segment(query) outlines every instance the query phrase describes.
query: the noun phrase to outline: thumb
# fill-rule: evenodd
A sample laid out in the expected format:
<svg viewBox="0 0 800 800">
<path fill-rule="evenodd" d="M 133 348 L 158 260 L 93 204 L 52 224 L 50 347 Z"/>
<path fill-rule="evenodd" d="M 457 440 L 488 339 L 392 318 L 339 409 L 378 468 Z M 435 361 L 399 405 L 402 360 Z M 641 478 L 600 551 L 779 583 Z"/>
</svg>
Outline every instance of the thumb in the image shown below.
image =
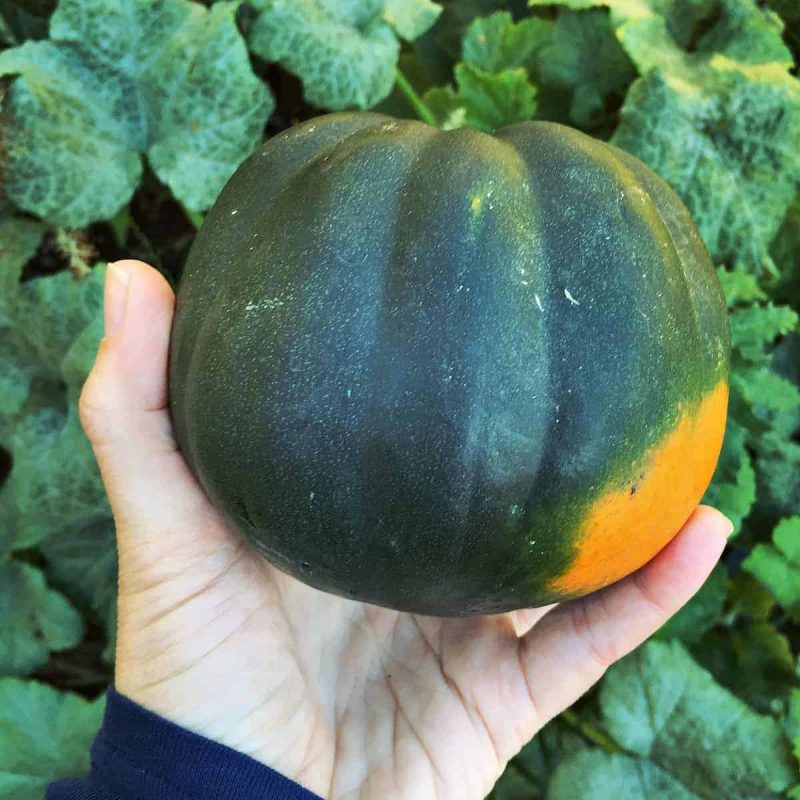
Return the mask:
<svg viewBox="0 0 800 800">
<path fill-rule="evenodd" d="M 105 335 L 101 342 L 94 365 L 81 394 L 79 406 L 81 422 L 95 452 L 116 522 L 121 567 L 130 567 L 154 577 L 152 570 L 161 565 L 169 572 L 176 564 L 168 565 L 170 555 L 195 552 L 202 536 L 216 540 L 208 544 L 219 546 L 218 526 L 208 524 L 219 520 L 180 453 L 173 432 L 167 403 L 167 370 L 169 343 L 174 307 L 174 294 L 165 279 L 154 269 L 141 262 L 129 260 L 110 265 L 107 272 L 104 303 Z"/>
</svg>

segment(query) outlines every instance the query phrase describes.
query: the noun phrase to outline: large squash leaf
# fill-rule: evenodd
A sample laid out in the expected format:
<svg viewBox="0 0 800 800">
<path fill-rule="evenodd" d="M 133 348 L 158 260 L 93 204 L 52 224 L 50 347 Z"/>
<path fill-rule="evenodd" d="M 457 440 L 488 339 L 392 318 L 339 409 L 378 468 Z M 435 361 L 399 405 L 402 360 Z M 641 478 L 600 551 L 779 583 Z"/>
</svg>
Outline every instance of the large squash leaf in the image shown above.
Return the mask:
<svg viewBox="0 0 800 800">
<path fill-rule="evenodd" d="M 68 649 L 80 642 L 84 629 L 82 618 L 64 596 L 47 586 L 43 572 L 28 564 L 12 560 L 0 564 L 0 618 L 4 621 L 0 629 L 0 675 L 27 674 L 47 661 L 50 652 Z"/>
<path fill-rule="evenodd" d="M 0 795 L 7 800 L 42 800 L 47 785 L 58 778 L 81 777 L 89 773 L 89 747 L 101 724 L 105 701 L 104 695 L 92 702 L 70 692 L 61 692 L 41 683 L 11 679 L 0 680 Z"/>
<path fill-rule="evenodd" d="M 795 146 L 800 137 L 800 83 L 777 64 L 745 66 L 719 56 L 695 80 L 657 67 L 635 82 L 622 109 L 622 123 L 611 141 L 645 161 L 672 185 L 689 207 L 708 248 L 716 259 L 730 263 L 740 263 L 757 272 L 776 272 L 768 248 L 793 198 L 800 175 L 800 153 Z"/>
<path fill-rule="evenodd" d="M 50 22 L 50 40 L 29 42 L 0 54 L 0 75 L 17 75 L 7 99 L 9 117 L 6 192 L 18 206 L 60 225 L 78 227 L 99 219 L 109 219 L 129 200 L 143 172 L 140 154 L 146 154 L 152 168 L 181 202 L 195 211 L 209 207 L 228 178 L 259 141 L 274 100 L 251 70 L 245 47 L 234 22 L 235 3 L 216 3 L 210 10 L 187 0 L 168 0 L 155 4 L 142 0 L 61 0 Z"/>
<path fill-rule="evenodd" d="M 641 158 L 673 186 L 692 212 L 705 241 L 716 261 L 740 263 L 758 272 L 777 272 L 768 248 L 795 195 L 800 176 L 800 83 L 788 73 L 794 61 L 781 37 L 782 23 L 775 13 L 760 9 L 753 0 L 561 0 L 558 4 L 574 9 L 608 7 L 617 37 L 642 76 L 631 88 L 622 111 L 622 122 L 612 141 Z M 548 5 L 550 0 L 530 0 L 531 5 Z"/>
<path fill-rule="evenodd" d="M 14 464 L 3 494 L 9 508 L 4 515 L 5 526 L 13 528 L 13 546 L 17 549 L 30 546 L 58 531 L 107 517 L 111 514 L 91 449 L 77 418 L 77 396 L 93 361 L 102 330 L 102 301 L 104 265 L 97 266 L 79 280 L 68 271 L 20 282 L 23 267 L 41 238 L 42 230 L 25 221 L 13 218 L 0 222 L 0 287 L 0 324 L 5 323 L 2 353 L 9 380 L 0 382 L 0 440 L 11 452 Z"/>
<path fill-rule="evenodd" d="M 796 779 L 790 745 L 776 720 L 759 715 L 716 683 L 678 643 L 650 642 L 610 670 L 599 692 L 606 729 L 625 752 L 611 755 L 597 750 L 579 752 L 560 764 L 549 786 L 548 800 L 606 800 L 611 797 L 627 800 L 654 797 L 675 800 L 766 800 L 777 797 Z"/>
<path fill-rule="evenodd" d="M 306 100 L 324 109 L 370 108 L 388 96 L 394 84 L 401 39 L 413 40 L 430 28 L 440 13 L 441 8 L 430 0 L 253 0 L 259 14 L 250 31 L 249 39 L 252 50 L 266 60 L 279 62 L 303 81 Z"/>
</svg>

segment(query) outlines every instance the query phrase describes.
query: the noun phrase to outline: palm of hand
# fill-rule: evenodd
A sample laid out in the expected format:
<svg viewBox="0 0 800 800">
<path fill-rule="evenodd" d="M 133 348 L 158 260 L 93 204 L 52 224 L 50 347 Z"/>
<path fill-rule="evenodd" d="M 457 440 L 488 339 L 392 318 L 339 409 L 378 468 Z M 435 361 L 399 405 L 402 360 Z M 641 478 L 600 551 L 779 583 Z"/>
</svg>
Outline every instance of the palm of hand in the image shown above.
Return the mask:
<svg viewBox="0 0 800 800">
<path fill-rule="evenodd" d="M 221 521 L 175 447 L 166 406 L 166 357 L 173 302 L 172 293 L 155 271 L 135 261 L 111 269 L 106 288 L 106 335 L 81 400 L 81 417 L 95 450 L 114 511 L 120 556 L 119 619 L 116 684 L 120 692 L 175 722 L 254 757 L 330 800 L 481 799 L 488 793 L 507 762 L 539 728 L 588 689 L 609 664 L 642 641 L 699 588 L 725 545 L 726 520 L 709 508 L 697 512 L 671 544 L 637 574 L 595 595 L 548 610 L 459 619 L 441 619 L 400 613 L 327 595 L 304 585 L 269 565 Z"/>
<path fill-rule="evenodd" d="M 203 539 L 217 543 L 212 552 L 168 550 L 157 575 L 148 570 L 154 589 L 127 593 L 120 617 L 117 689 L 181 724 L 254 757 L 327 798 L 412 797 L 458 798 L 486 796 L 509 758 L 533 735 L 538 720 L 513 615 L 456 619 L 418 617 L 323 594 L 273 569 L 206 508 L 198 515 L 207 518 Z M 121 585 L 142 583 L 141 576 L 121 574 Z"/>
</svg>

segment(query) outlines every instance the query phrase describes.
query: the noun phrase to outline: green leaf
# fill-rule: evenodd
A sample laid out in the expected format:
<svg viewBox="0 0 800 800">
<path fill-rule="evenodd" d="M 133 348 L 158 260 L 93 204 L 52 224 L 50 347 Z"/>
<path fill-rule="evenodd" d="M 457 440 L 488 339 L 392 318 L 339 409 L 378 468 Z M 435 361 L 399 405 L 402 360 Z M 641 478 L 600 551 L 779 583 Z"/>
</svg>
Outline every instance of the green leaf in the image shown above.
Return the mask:
<svg viewBox="0 0 800 800">
<path fill-rule="evenodd" d="M 37 682 L 7 678 L 0 681 L 0 795 L 7 800 L 42 800 L 48 783 L 61 778 L 82 777 L 89 773 L 89 747 L 101 724 L 105 701 L 104 695 L 91 702 L 71 692 L 62 692 Z"/>
<path fill-rule="evenodd" d="M 796 779 L 789 746 L 779 725 L 771 718 L 759 715 L 715 682 L 678 642 L 667 643 L 651 641 L 611 669 L 601 686 L 599 698 L 607 730 L 630 755 L 622 756 L 589 751 L 577 754 L 561 764 L 552 780 L 548 800 L 556 800 L 658 797 L 691 800 L 698 798 L 741 800 L 775 797 Z"/>
<path fill-rule="evenodd" d="M 635 71 L 630 60 L 620 46 L 610 25 L 608 13 L 601 9 L 583 13 L 563 10 L 559 13 L 552 41 L 541 49 L 535 74 L 537 83 L 560 93 L 566 91 L 571 94 L 570 117 L 576 125 L 586 125 L 593 116 L 604 109 L 606 97 L 623 92 L 635 77 Z"/>
<path fill-rule="evenodd" d="M 743 564 L 743 568 L 756 577 L 765 587 L 769 589 L 783 607 L 790 608 L 800 601 L 800 516 L 783 519 L 774 529 L 772 538 L 773 544 L 757 544 Z"/>
<path fill-rule="evenodd" d="M 624 0 L 609 0 L 620 40 L 642 74 L 657 66 L 668 65 L 671 70 L 688 72 L 701 68 L 715 52 L 745 65 L 776 64 L 788 70 L 793 64 L 792 55 L 781 39 L 782 25 L 776 14 L 758 8 L 753 0 L 719 0 L 710 3 L 690 0 L 638 0 L 632 4 Z M 708 30 L 697 37 L 697 32 L 708 26 Z"/>
<path fill-rule="evenodd" d="M 782 25 L 776 14 L 760 8 L 751 0 L 568 0 L 559 4 L 575 9 L 608 6 L 616 36 L 643 76 L 632 86 L 622 111 L 622 123 L 612 141 L 641 158 L 672 185 L 688 205 L 713 256 L 720 262 L 740 263 L 757 272 L 777 272 L 768 248 L 795 194 L 800 175 L 800 153 L 795 145 L 800 137 L 800 84 L 788 74 L 793 58 L 781 38 Z M 545 0 L 531 0 L 530 5 L 546 5 Z"/>
<path fill-rule="evenodd" d="M 108 502 L 91 447 L 81 427 L 75 406 L 71 404 L 65 416 L 50 408 L 31 415 L 19 427 L 12 441 L 14 464 L 11 478 L 16 510 L 17 537 L 15 548 L 28 547 L 70 527 L 87 525 L 110 516 Z"/>
<path fill-rule="evenodd" d="M 449 86 L 435 87 L 426 92 L 423 99 L 434 115 L 440 127 L 444 130 L 453 130 L 467 125 L 467 114 L 465 105 L 458 93 Z"/>
<path fill-rule="evenodd" d="M 756 461 L 758 472 L 758 486 L 760 501 L 768 512 L 774 515 L 785 515 L 800 514 L 800 443 L 788 439 L 789 434 L 773 430 L 759 437 L 755 443 L 758 454 Z"/>
<path fill-rule="evenodd" d="M 488 72 L 501 72 L 508 69 L 524 68 L 529 73 L 536 62 L 536 54 L 551 41 L 553 34 L 553 23 L 547 20 L 530 17 L 515 23 L 510 12 L 501 11 L 486 17 L 478 18 L 470 25 L 464 37 L 462 55 L 464 61 Z"/>
<path fill-rule="evenodd" d="M 71 347 L 87 326 L 102 318 L 103 289 L 105 277 L 105 266 L 101 265 L 91 270 L 85 278 L 77 280 L 68 272 L 61 272 L 51 276 L 35 278 L 20 284 L 13 300 L 12 322 L 26 360 L 51 377 L 62 378 L 61 365 Z M 99 341 L 99 337 L 94 342 L 95 351 Z"/>
<path fill-rule="evenodd" d="M 100 519 L 88 525 L 67 529 L 42 543 L 41 550 L 45 560 L 45 571 L 51 583 L 83 609 L 95 612 L 104 623 L 108 631 L 113 633 L 116 611 L 117 573 L 117 555 L 113 522 L 110 517 Z"/>
<path fill-rule="evenodd" d="M 794 61 L 781 36 L 784 25 L 775 13 L 759 8 L 753 0 L 529 0 L 530 6 L 560 5 L 575 10 L 608 7 L 619 39 L 642 75 L 656 66 L 685 74 L 704 67 L 715 53 L 748 65 L 773 63 L 789 69 Z"/>
<path fill-rule="evenodd" d="M 773 289 L 773 295 L 783 297 L 786 301 L 794 300 L 794 305 L 798 305 L 797 300 L 800 296 L 800 195 L 798 195 L 789 209 L 779 230 L 772 243 L 770 252 L 780 271 L 780 277 L 777 284 Z M 800 37 L 798 42 L 800 46 Z"/>
<path fill-rule="evenodd" d="M 487 800 L 538 800 L 543 796 L 531 782 L 526 774 L 517 767 L 515 762 L 511 761 L 506 767 L 493 789 Z"/>
<path fill-rule="evenodd" d="M 0 48 L 10 46 L 16 43 L 15 35 L 8 25 L 4 17 L 0 16 Z"/>
<path fill-rule="evenodd" d="M 381 16 L 384 21 L 389 24 L 399 37 L 408 41 L 413 41 L 427 31 L 435 22 L 441 13 L 441 7 L 431 0 L 384 0 Z"/>
<path fill-rule="evenodd" d="M 751 511 L 756 497 L 756 477 L 750 456 L 745 446 L 746 434 L 745 429 L 733 419 L 729 419 L 726 430 L 720 457 L 713 480 L 702 501 L 717 508 L 732 520 L 736 529 L 740 528 L 742 522 Z"/>
<path fill-rule="evenodd" d="M 747 368 L 740 367 L 731 372 L 731 386 L 748 404 L 757 409 L 762 413 L 788 411 L 800 407 L 800 389 L 791 382 L 771 369 L 764 367 Z"/>
<path fill-rule="evenodd" d="M 18 365 L 18 384 L 12 371 L 8 389 L 0 381 L 0 403 L 6 416 L 0 421 L 0 437 L 13 455 L 13 466 L 5 496 L 13 509 L 8 513 L 15 530 L 14 548 L 28 547 L 58 531 L 109 517 L 108 503 L 91 448 L 81 428 L 77 413 L 77 397 L 92 363 L 102 332 L 102 302 L 105 267 L 100 265 L 78 281 L 68 271 L 19 283 L 20 266 L 9 260 L 0 263 L 5 307 L 3 312 L 9 325 L 2 349 L 8 351 L 7 363 Z M 0 246 L 7 239 L 0 229 Z M 17 225 L 11 230 L 26 230 Z"/>
<path fill-rule="evenodd" d="M 642 800 L 646 798 L 657 798 L 661 800 L 697 800 L 701 796 L 687 790 L 675 779 L 651 761 L 637 759 L 621 754 L 608 754 L 600 750 L 594 749 L 579 753 L 563 763 L 555 773 L 547 795 L 547 800 L 610 800 Z"/>
<path fill-rule="evenodd" d="M 776 271 L 768 248 L 794 196 L 800 176 L 800 150 L 794 146 L 800 138 L 800 84 L 777 65 L 745 66 L 716 55 L 706 70 L 693 81 L 656 67 L 633 84 L 622 110 L 622 122 L 611 141 L 642 159 L 671 184 L 688 206 L 713 257 L 720 262 L 740 263 L 757 272 Z"/>
<path fill-rule="evenodd" d="M 760 286 L 756 277 L 742 269 L 727 270 L 719 266 L 717 272 L 729 309 L 737 305 L 766 299 L 766 294 Z"/>
<path fill-rule="evenodd" d="M 561 761 L 571 755 L 586 749 L 588 745 L 586 739 L 557 717 L 547 724 L 520 752 L 513 762 L 528 779 L 530 785 L 535 787 L 544 798 L 553 772 Z"/>
<path fill-rule="evenodd" d="M 798 323 L 798 314 L 787 306 L 776 306 L 769 303 L 765 305 L 755 304 L 744 308 L 736 309 L 730 314 L 731 345 L 747 360 L 758 363 L 765 360 L 764 347 L 773 342 L 776 337 L 787 334 L 795 329 Z"/>
<path fill-rule="evenodd" d="M 450 80 L 455 63 L 461 60 L 464 37 L 468 28 L 478 18 L 490 15 L 498 9 L 498 0 L 441 0 L 443 11 L 431 29 L 414 41 L 412 47 L 429 79 L 431 84 L 444 84 Z"/>
<path fill-rule="evenodd" d="M 648 758 L 702 796 L 734 798 L 753 797 L 784 789 L 794 778 L 782 732 L 774 720 L 756 714 L 740 701 L 715 683 L 711 676 L 696 664 L 684 648 L 677 643 L 650 642 L 612 669 L 600 689 L 600 702 L 609 732 L 620 745 L 632 753 Z"/>
<path fill-rule="evenodd" d="M 79 643 L 83 635 L 83 622 L 79 614 L 62 595 L 47 586 L 42 572 L 29 564 L 12 560 L 0 564 L 0 617 L 5 621 L 0 630 L 0 675 L 26 674 L 45 663 L 51 651 L 65 650 Z"/>
<path fill-rule="evenodd" d="M 536 89 L 530 82 L 524 69 L 520 68 L 491 73 L 467 63 L 461 63 L 456 66 L 455 73 L 457 92 L 449 87 L 433 89 L 426 93 L 424 100 L 446 129 L 468 125 L 477 129 L 490 132 L 512 123 L 531 119 L 536 112 Z"/>
<path fill-rule="evenodd" d="M 44 233 L 44 227 L 38 223 L 13 217 L 0 211 L 0 444 L 6 444 L 14 420 L 22 410 L 29 395 L 31 381 L 35 371 L 20 355 L 17 337 L 13 327 L 14 321 L 15 304 L 19 291 L 20 278 L 25 265 L 37 251 Z"/>
<path fill-rule="evenodd" d="M 729 580 L 725 566 L 717 565 L 703 586 L 692 599 L 659 630 L 656 636 L 660 639 L 679 639 L 686 643 L 696 642 L 716 623 L 723 609 L 727 595 Z"/>
<path fill-rule="evenodd" d="M 249 42 L 254 52 L 268 61 L 276 61 L 303 81 L 305 96 L 309 103 L 325 109 L 371 108 L 389 95 L 394 83 L 400 45 L 399 38 L 415 39 L 432 25 L 440 12 L 439 6 L 427 0 L 254 0 L 253 4 L 259 13 L 250 31 Z"/>
<path fill-rule="evenodd" d="M 36 253 L 45 232 L 44 226 L 37 222 L 5 214 L 0 209 L 0 326 L 10 325 L 12 321 L 11 312 L 24 266 Z"/>
<path fill-rule="evenodd" d="M 757 622 L 747 625 L 743 630 L 733 630 L 731 636 L 732 644 L 737 660 L 737 684 L 732 684 L 731 688 L 753 707 L 766 712 L 780 712 L 795 682 L 794 667 L 794 659 L 789 640 L 772 625 L 766 622 Z"/>
<path fill-rule="evenodd" d="M 713 629 L 701 640 L 692 647 L 692 653 L 699 663 L 712 674 L 720 684 L 736 694 L 740 699 L 759 712 L 770 714 L 780 713 L 787 703 L 791 687 L 795 684 L 794 661 L 788 641 L 770 622 L 756 621 L 732 628 L 718 627 Z"/>
<path fill-rule="evenodd" d="M 235 4 L 217 2 L 210 10 L 187 0 L 166 0 L 155 5 L 144 0 L 61 0 L 50 22 L 50 40 L 33 42 L 0 53 L 0 75 L 18 75 L 9 92 L 8 165 L 5 190 L 17 205 L 64 227 L 78 227 L 99 219 L 111 219 L 128 200 L 139 182 L 142 169 L 140 154 L 146 154 L 154 171 L 189 209 L 209 208 L 227 179 L 258 142 L 273 103 L 267 90 L 251 71 L 245 46 L 234 23 Z"/>
<path fill-rule="evenodd" d="M 738 617 L 743 616 L 750 621 L 767 621 L 775 606 L 775 601 L 771 594 L 752 576 L 741 570 L 732 577 L 730 584 L 729 598 L 731 612 Z"/>
<path fill-rule="evenodd" d="M 552 773 L 563 759 L 588 747 L 587 741 L 559 717 L 548 723 L 519 753 L 509 764 L 487 800 L 538 800 L 545 797 Z"/>
<path fill-rule="evenodd" d="M 793 745 L 793 751 L 797 759 L 800 760 L 800 689 L 794 688 L 791 693 L 790 702 L 787 715 L 785 722 L 785 727 Z"/>
</svg>

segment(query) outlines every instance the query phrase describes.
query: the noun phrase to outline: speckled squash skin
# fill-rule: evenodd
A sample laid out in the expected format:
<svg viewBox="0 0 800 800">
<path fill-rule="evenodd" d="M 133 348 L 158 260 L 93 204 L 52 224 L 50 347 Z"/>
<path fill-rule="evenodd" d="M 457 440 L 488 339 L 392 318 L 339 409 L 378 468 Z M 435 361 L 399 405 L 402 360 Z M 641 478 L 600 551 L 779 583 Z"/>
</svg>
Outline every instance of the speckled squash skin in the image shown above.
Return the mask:
<svg viewBox="0 0 800 800">
<path fill-rule="evenodd" d="M 269 561 L 306 583 L 337 594 L 397 609 L 436 615 L 492 613 L 580 596 L 619 579 L 644 564 L 675 535 L 697 504 L 711 479 L 723 438 L 728 394 L 729 334 L 724 302 L 713 266 L 686 209 L 671 189 L 636 158 L 566 127 L 540 121 L 511 125 L 492 136 L 467 129 L 444 132 L 423 124 L 369 113 L 342 113 L 314 119 L 272 138 L 240 167 L 219 196 L 192 248 L 180 285 L 170 358 L 170 402 L 179 445 L 212 501 Z"/>
</svg>

